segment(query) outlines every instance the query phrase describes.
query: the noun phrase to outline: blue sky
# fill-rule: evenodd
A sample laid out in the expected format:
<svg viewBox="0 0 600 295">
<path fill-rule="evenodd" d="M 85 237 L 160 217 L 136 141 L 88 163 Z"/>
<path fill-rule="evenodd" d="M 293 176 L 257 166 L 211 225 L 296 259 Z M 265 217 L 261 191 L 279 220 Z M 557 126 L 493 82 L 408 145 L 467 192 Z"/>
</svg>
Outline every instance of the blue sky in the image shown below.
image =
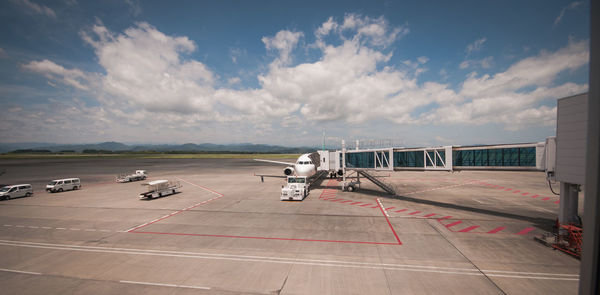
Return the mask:
<svg viewBox="0 0 600 295">
<path fill-rule="evenodd" d="M 331 143 L 344 139 L 389 139 L 406 146 L 489 143 L 533 142 L 555 134 L 556 99 L 587 91 L 589 52 L 589 2 L 565 1 L 338 1 L 321 2 L 261 1 L 57 1 L 13 0 L 0 3 L 0 107 L 6 112 L 0 118 L 0 142 L 32 142 L 82 143 L 113 140 L 130 143 L 226 143 L 247 142 L 286 145 L 319 145 L 323 130 Z"/>
</svg>

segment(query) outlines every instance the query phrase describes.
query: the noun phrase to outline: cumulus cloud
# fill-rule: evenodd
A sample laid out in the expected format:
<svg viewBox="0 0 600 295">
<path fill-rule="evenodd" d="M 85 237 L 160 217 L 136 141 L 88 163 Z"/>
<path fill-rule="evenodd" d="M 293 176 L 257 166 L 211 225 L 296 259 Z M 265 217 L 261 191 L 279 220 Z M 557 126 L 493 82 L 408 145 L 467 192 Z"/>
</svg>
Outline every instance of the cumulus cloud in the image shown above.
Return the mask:
<svg viewBox="0 0 600 295">
<path fill-rule="evenodd" d="M 44 15 L 52 18 L 56 18 L 56 14 L 55 11 L 48 7 L 44 5 L 35 3 L 31 1 L 27 0 L 13 0 L 13 2 L 17 3 L 29 10 L 28 11 L 28 12 L 33 14 Z"/>
<path fill-rule="evenodd" d="M 503 124 L 508 130 L 516 130 L 532 124 L 543 125 L 552 125 L 556 117 L 556 109 L 545 106 L 542 102 L 587 91 L 589 85 L 585 84 L 566 83 L 555 85 L 555 81 L 560 73 L 577 69 L 589 62 L 589 41 L 572 41 L 567 46 L 554 52 L 541 51 L 538 55 L 526 58 L 510 66 L 506 71 L 491 75 L 479 75 L 475 72 L 468 75 L 461 88 L 456 94 L 464 102 L 444 105 L 426 114 L 422 115 L 421 120 L 426 121 L 444 123 L 460 123 L 483 124 L 492 122 Z"/>
<path fill-rule="evenodd" d="M 89 90 L 88 85 L 93 82 L 94 76 L 95 75 L 86 73 L 78 69 L 67 69 L 60 65 L 48 60 L 44 60 L 40 61 L 31 61 L 30 63 L 22 65 L 23 69 L 35 72 L 46 76 L 48 79 L 58 81 L 81 90 Z"/>
<path fill-rule="evenodd" d="M 557 17 L 554 22 L 554 25 L 558 25 L 562 20 L 565 14 L 568 10 L 573 10 L 580 6 L 581 6 L 585 3 L 581 1 L 576 1 L 578 2 L 573 2 L 571 3 L 567 6 L 563 8 Z"/>
<path fill-rule="evenodd" d="M 94 48 L 100 64 L 107 72 L 102 78 L 102 90 L 116 99 L 123 103 L 154 111 L 209 114 L 213 109 L 214 75 L 204 64 L 194 60 L 183 60 L 181 55 L 195 51 L 197 45 L 186 37 L 178 37 L 168 36 L 146 23 L 140 23 L 136 26 L 128 29 L 122 34 L 114 34 L 102 25 L 95 25 L 90 32 L 82 32 L 82 38 Z"/>
<path fill-rule="evenodd" d="M 294 32 L 286 30 L 282 30 L 277 33 L 274 37 L 263 37 L 262 41 L 265 45 L 267 50 L 277 50 L 279 53 L 279 61 L 284 64 L 287 64 L 292 61 L 290 55 L 292 51 L 296 46 L 301 38 L 304 34 L 301 32 Z"/>
<path fill-rule="evenodd" d="M 387 47 L 409 31 L 405 28 L 392 26 L 383 18 L 371 18 L 350 14 L 338 21 L 330 17 L 313 32 L 316 42 L 308 45 L 300 43 L 305 33 L 283 30 L 262 39 L 266 51 L 276 52 L 276 56 L 257 78 L 259 85 L 254 88 L 243 87 L 239 78 L 230 76 L 220 77 L 204 64 L 187 56 L 201 46 L 184 36 L 168 36 L 147 23 L 140 23 L 120 33 L 112 32 L 100 23 L 81 33 L 82 39 L 93 47 L 104 73 L 87 73 L 77 69 L 69 69 L 47 60 L 29 62 L 23 68 L 44 75 L 52 81 L 88 91 L 96 96 L 101 106 L 104 119 L 128 123 L 132 127 L 149 119 L 158 120 L 170 128 L 203 128 L 213 122 L 238 128 L 242 119 L 247 127 L 239 136 L 272 132 L 275 125 L 282 128 L 293 128 L 291 122 L 303 122 L 307 124 L 325 124 L 329 122 L 355 124 L 376 120 L 385 120 L 399 124 L 474 124 L 497 123 L 510 130 L 536 125 L 545 126 L 554 122 L 556 109 L 547 105 L 550 100 L 586 91 L 588 85 L 556 82 L 559 74 L 581 68 L 589 59 L 589 41 L 570 41 L 568 45 L 554 52 L 543 51 L 515 63 L 502 72 L 482 75 L 472 71 L 458 87 L 442 83 L 418 80 L 419 73 L 425 71 L 430 58 L 422 56 L 396 64 L 390 63 L 394 52 Z M 318 51 L 319 57 L 315 62 L 293 62 L 295 49 L 303 46 Z M 493 62 L 493 57 L 477 61 L 479 67 L 486 68 Z M 475 42 L 471 51 L 478 50 L 484 41 Z M 443 69 L 439 75 L 449 75 Z M 208 128 L 201 132 L 215 132 Z"/>
</svg>

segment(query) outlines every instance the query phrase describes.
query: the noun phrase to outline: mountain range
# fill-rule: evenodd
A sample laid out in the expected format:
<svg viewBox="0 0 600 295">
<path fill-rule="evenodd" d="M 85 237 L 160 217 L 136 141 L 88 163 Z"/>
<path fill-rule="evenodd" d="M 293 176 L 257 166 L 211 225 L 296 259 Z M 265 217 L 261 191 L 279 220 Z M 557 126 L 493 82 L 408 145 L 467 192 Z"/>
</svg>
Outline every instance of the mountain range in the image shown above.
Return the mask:
<svg viewBox="0 0 600 295">
<path fill-rule="evenodd" d="M 147 144 L 129 145 L 118 142 L 104 142 L 93 144 L 63 144 L 41 143 L 0 143 L 0 153 L 4 153 L 22 150 L 45 150 L 53 152 L 69 151 L 82 152 L 85 150 L 93 150 L 117 152 L 155 151 L 158 152 L 237 152 L 262 153 L 301 153 L 315 151 L 317 147 L 288 147 L 272 145 L 244 143 L 236 144 L 218 144 L 204 143 L 200 144 L 188 143 L 179 145 L 161 144 Z"/>
</svg>

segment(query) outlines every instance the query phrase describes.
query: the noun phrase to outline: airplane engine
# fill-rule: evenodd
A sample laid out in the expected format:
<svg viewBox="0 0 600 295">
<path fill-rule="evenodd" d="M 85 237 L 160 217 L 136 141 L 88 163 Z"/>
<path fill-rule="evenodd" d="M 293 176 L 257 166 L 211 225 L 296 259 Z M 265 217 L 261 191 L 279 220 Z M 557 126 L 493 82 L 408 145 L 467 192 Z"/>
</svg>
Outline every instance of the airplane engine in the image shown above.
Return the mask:
<svg viewBox="0 0 600 295">
<path fill-rule="evenodd" d="M 291 166 L 287 167 L 284 170 L 284 174 L 287 176 L 292 175 L 294 172 L 294 168 Z"/>
</svg>

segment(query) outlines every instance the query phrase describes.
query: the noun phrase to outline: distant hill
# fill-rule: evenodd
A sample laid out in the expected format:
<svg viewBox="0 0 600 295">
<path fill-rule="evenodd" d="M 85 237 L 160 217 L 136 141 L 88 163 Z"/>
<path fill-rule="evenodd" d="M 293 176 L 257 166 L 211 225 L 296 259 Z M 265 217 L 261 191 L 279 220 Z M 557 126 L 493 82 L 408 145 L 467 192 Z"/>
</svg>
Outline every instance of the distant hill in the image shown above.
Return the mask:
<svg viewBox="0 0 600 295">
<path fill-rule="evenodd" d="M 105 142 L 94 144 L 59 144 L 37 143 L 16 143 L 4 144 L 0 143 L 0 153 L 12 152 L 19 150 L 47 150 L 53 152 L 69 151 L 82 152 L 85 150 L 89 151 L 94 150 L 99 151 L 122 152 L 140 152 L 145 151 L 168 152 L 233 152 L 256 153 L 302 153 L 314 151 L 317 147 L 288 147 L 271 145 L 244 143 L 240 144 L 229 144 L 225 145 L 206 143 L 199 144 L 189 143 L 178 145 L 128 145 L 117 142 Z"/>
</svg>

